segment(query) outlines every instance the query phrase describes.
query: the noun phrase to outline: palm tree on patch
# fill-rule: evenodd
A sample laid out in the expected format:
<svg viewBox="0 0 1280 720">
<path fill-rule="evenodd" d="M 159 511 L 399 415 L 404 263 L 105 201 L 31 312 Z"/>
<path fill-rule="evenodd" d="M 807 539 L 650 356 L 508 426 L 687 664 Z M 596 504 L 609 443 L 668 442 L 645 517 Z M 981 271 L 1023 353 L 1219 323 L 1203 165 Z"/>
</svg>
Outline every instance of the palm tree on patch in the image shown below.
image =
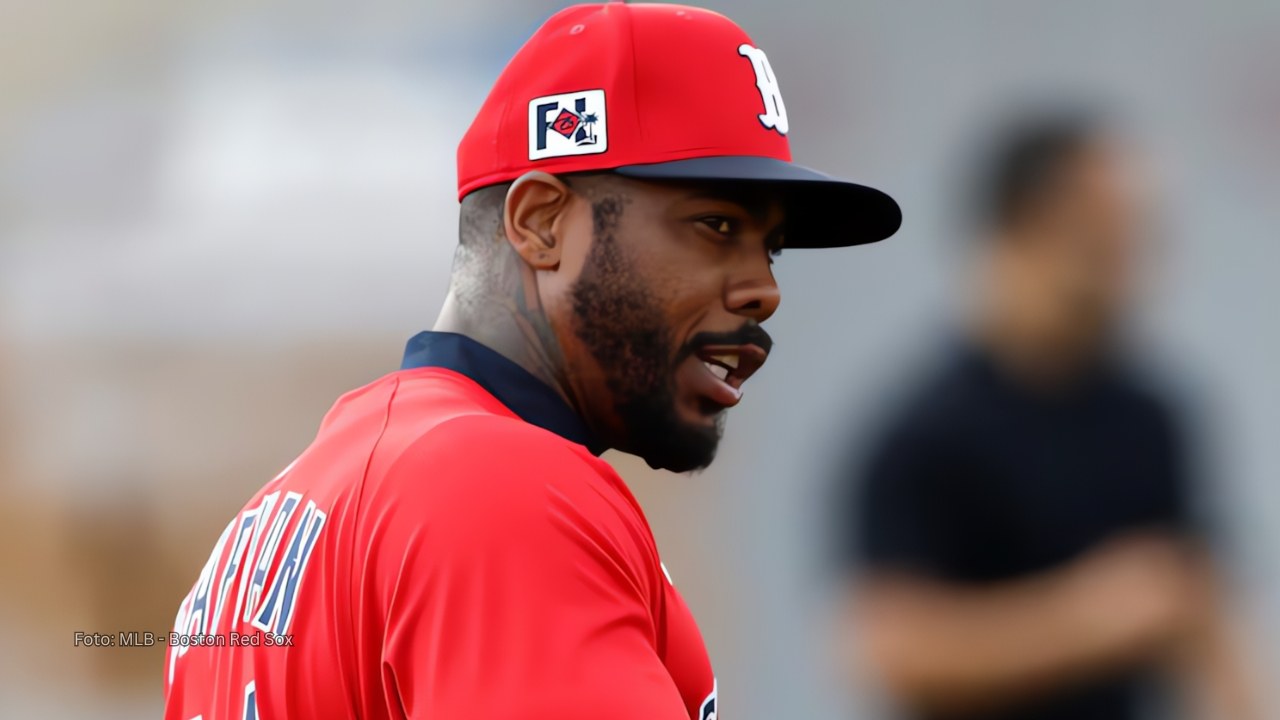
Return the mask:
<svg viewBox="0 0 1280 720">
<path fill-rule="evenodd" d="M 596 113 L 584 113 L 581 117 L 583 123 L 576 134 L 575 140 L 577 145 L 593 144 L 597 141 L 594 132 L 594 125 L 598 120 Z"/>
</svg>

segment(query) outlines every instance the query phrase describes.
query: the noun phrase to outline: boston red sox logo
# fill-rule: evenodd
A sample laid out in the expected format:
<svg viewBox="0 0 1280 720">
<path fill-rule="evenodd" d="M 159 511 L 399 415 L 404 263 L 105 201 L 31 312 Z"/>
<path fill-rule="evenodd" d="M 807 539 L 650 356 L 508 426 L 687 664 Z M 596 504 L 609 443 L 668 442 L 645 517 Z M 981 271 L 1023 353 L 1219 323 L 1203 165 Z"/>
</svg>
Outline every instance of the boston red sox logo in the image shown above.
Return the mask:
<svg viewBox="0 0 1280 720">
<path fill-rule="evenodd" d="M 748 44 L 741 44 L 737 52 L 751 61 L 756 78 L 756 85 L 761 94 L 765 111 L 757 116 L 764 128 L 776 130 L 780 135 L 786 135 L 789 129 L 785 105 L 775 76 L 766 55 L 762 50 Z"/>
</svg>

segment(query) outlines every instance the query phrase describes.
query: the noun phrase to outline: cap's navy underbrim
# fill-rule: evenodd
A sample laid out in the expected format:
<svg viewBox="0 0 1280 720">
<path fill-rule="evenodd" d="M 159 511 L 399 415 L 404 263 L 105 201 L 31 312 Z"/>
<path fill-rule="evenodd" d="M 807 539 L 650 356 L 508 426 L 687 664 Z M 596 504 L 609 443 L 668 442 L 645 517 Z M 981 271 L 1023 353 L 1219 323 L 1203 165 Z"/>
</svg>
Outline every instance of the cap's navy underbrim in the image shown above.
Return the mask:
<svg viewBox="0 0 1280 720">
<path fill-rule="evenodd" d="M 888 238 L 899 229 L 902 219 L 901 210 L 894 199 L 880 190 L 835 178 L 805 167 L 773 158 L 749 156 L 718 156 L 618 167 L 614 171 L 622 175 L 639 179 L 668 180 L 709 180 L 778 183 L 784 191 L 784 202 L 788 210 L 787 248 L 829 248 L 872 243 Z"/>
</svg>

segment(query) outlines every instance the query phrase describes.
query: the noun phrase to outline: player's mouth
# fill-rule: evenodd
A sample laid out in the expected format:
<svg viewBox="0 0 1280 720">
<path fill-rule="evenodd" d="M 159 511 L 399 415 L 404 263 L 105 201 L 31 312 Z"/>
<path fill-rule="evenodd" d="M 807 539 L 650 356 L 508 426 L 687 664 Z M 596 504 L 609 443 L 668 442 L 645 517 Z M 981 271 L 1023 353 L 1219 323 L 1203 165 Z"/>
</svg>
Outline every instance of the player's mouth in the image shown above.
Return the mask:
<svg viewBox="0 0 1280 720">
<path fill-rule="evenodd" d="M 736 405 L 741 400 L 743 384 L 767 361 L 767 351 L 755 344 L 737 345 L 706 345 L 699 347 L 695 354 L 695 359 L 701 367 L 694 381 L 694 388 L 697 393 L 711 402 L 718 410 Z"/>
</svg>

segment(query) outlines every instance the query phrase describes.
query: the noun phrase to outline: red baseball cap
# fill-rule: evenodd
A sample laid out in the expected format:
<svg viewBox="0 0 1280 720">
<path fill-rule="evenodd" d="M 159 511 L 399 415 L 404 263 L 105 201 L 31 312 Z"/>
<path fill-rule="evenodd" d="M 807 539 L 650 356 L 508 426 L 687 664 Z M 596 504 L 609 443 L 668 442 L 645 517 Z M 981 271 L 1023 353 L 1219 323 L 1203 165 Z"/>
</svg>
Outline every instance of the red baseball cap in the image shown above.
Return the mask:
<svg viewBox="0 0 1280 720">
<path fill-rule="evenodd" d="M 879 190 L 829 176 L 791 162 L 786 109 L 768 58 L 734 22 L 720 14 L 687 5 L 609 3 L 572 6 L 552 16 L 520 49 L 501 74 L 458 148 L 459 199 L 479 188 L 512 180 L 529 171 L 541 170 L 555 174 L 610 170 L 629 177 L 658 180 L 778 183 L 788 209 L 787 247 L 835 247 L 875 242 L 891 236 L 901 224 L 901 212 L 895 200 Z"/>
</svg>

